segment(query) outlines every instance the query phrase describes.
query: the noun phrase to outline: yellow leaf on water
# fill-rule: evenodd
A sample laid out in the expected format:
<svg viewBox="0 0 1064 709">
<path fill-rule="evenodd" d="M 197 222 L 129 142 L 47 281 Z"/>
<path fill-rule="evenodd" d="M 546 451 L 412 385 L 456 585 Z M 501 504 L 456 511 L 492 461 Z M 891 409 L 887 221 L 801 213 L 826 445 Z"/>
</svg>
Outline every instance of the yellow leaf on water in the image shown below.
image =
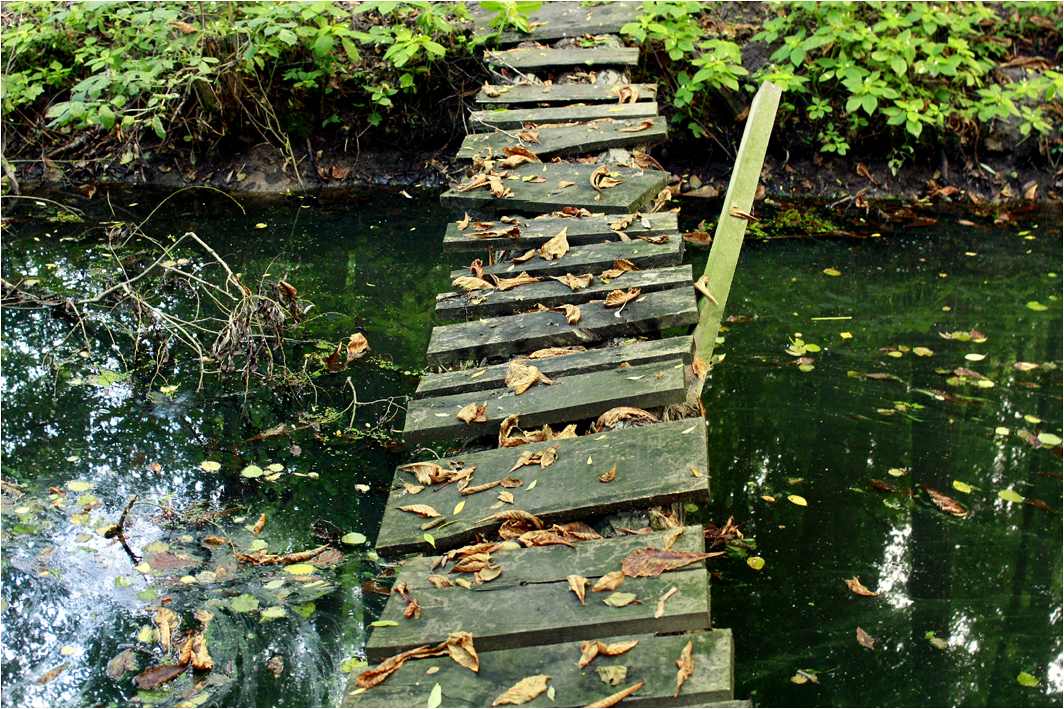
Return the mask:
<svg viewBox="0 0 1064 709">
<path fill-rule="evenodd" d="M 833 268 L 828 268 L 823 270 L 823 273 L 829 276 L 838 277 L 836 276 L 841 276 L 841 272 Z"/>
<path fill-rule="evenodd" d="M 255 226 L 256 229 L 260 229 L 267 228 L 267 224 L 265 223 L 257 223 Z"/>
<path fill-rule="evenodd" d="M 972 492 L 972 488 L 967 484 L 960 481 L 954 480 L 952 484 L 955 489 L 959 491 L 967 494 Z"/>
<path fill-rule="evenodd" d="M 801 506 L 808 506 L 807 501 L 803 497 L 796 495 L 789 495 L 787 499 L 794 504 Z"/>
</svg>

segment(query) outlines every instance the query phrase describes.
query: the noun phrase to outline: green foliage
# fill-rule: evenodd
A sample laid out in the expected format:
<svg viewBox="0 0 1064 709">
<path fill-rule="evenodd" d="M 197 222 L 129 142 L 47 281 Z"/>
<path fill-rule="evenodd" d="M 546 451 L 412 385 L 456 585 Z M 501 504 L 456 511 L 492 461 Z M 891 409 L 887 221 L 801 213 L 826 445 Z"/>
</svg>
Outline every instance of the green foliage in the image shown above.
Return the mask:
<svg viewBox="0 0 1064 709">
<path fill-rule="evenodd" d="M 530 34 L 531 29 L 527 15 L 537 10 L 542 6 L 542 2 L 536 1 L 508 1 L 504 2 L 494 1 L 486 1 L 479 4 L 485 11 L 497 13 L 495 17 L 489 22 L 489 26 L 497 29 L 499 33 L 510 29 Z"/>
</svg>

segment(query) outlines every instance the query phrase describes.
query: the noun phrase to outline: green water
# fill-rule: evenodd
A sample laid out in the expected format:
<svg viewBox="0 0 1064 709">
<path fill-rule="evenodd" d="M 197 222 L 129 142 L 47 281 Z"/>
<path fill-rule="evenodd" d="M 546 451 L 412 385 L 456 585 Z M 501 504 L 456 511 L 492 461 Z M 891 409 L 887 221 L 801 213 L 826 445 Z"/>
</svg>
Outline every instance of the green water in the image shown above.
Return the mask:
<svg viewBox="0 0 1064 709">
<path fill-rule="evenodd" d="M 250 284 L 267 272 L 294 285 L 318 315 L 287 354 L 294 367 L 319 339 L 335 343 L 362 331 L 373 351 L 341 373 L 318 376 L 300 394 L 208 378 L 198 391 L 199 365 L 186 357 L 168 363 L 161 376 L 98 377 L 135 363 L 99 330 L 82 333 L 46 309 L 2 309 L 3 477 L 22 486 L 21 497 L 5 488 L 3 522 L 3 704 L 28 706 L 93 705 L 194 701 L 227 706 L 309 706 L 337 704 L 347 675 L 385 598 L 372 592 L 391 572 L 371 551 L 394 466 L 411 457 L 387 432 L 402 427 L 402 398 L 414 390 L 432 324 L 434 297 L 460 259 L 441 257 L 440 240 L 447 218 L 432 193 L 364 190 L 317 200 L 232 201 L 209 192 L 184 192 L 153 215 L 143 230 L 156 239 L 195 230 Z M 945 213 L 938 225 L 863 241 L 781 241 L 747 244 L 727 312 L 757 318 L 728 326 L 705 401 L 711 427 L 714 502 L 698 519 L 720 524 L 733 515 L 767 564 L 756 572 L 740 557 L 714 564 L 713 625 L 736 630 L 738 694 L 764 705 L 1059 705 L 1064 677 L 1061 636 L 1061 493 L 1059 448 L 1035 448 L 1016 432 L 1061 434 L 1061 219 L 1047 211 L 997 231 L 966 229 Z M 43 195 L 86 211 L 84 223 L 46 221 L 54 206 L 6 202 L 1 267 L 5 280 L 35 278 L 51 291 L 96 290 L 110 262 L 104 248 L 110 221 L 139 222 L 160 202 L 159 192 L 114 190 L 101 189 L 92 200 L 68 194 Z M 226 560 L 200 543 L 206 534 L 226 534 L 246 549 L 258 538 L 278 555 L 322 544 L 310 525 L 367 535 L 368 544 L 338 544 L 345 561 L 320 572 L 317 587 L 287 580 L 283 569 L 237 569 L 228 579 L 177 581 L 180 573 L 140 574 L 121 546 L 94 531 L 117 520 L 133 495 L 185 515 L 138 504 L 127 523 L 127 539 L 139 556 L 155 541 L 215 568 Z M 196 609 L 211 609 L 210 649 L 217 683 L 200 686 L 185 675 L 157 696 L 104 674 L 107 662 L 132 643 L 165 597 L 191 630 Z M 971 512 L 965 520 L 948 517 L 917 491 L 915 500 L 874 490 L 871 479 L 902 489 L 922 484 L 953 497 Z M 291 424 L 350 406 L 349 376 L 360 401 L 351 430 L 348 411 L 328 423 L 266 440 L 245 440 L 281 422 Z M 231 607 L 241 593 L 286 610 L 283 618 L 265 622 Z M 803 372 L 786 349 L 795 338 L 819 346 Z M 277 481 L 241 477 L 248 464 L 284 466 Z M 994 383 L 986 389 L 935 371 L 973 369 Z M 69 481 L 89 482 L 99 506 L 85 513 L 83 493 L 65 492 Z M 1055 513 L 998 497 L 1005 488 L 1045 502 Z M 842 581 L 855 575 L 881 598 L 855 598 Z M 974 330 L 987 335 L 984 343 L 943 339 L 938 333 Z M 874 651 L 857 644 L 858 625 L 876 640 Z M 929 348 L 931 356 L 881 352 L 889 348 Z M 817 675 L 818 683 L 792 684 L 798 669 Z M 262 513 L 268 520 L 259 538 L 246 530 Z M 1020 671 L 1039 679 L 1037 688 L 1017 684 Z M 66 662 L 68 666 L 46 685 L 36 680 Z M 204 459 L 221 463 L 218 473 L 201 470 Z M 1040 365 L 1027 372 L 1013 368 L 1017 361 Z M 929 631 L 946 644 L 942 650 L 925 638 Z M 805 497 L 805 508 L 787 501 L 788 494 Z M 849 371 L 898 379 L 852 378 Z M 275 657 L 284 664 L 277 676 L 268 664 Z M 187 303 L 187 293 L 159 297 Z"/>
</svg>

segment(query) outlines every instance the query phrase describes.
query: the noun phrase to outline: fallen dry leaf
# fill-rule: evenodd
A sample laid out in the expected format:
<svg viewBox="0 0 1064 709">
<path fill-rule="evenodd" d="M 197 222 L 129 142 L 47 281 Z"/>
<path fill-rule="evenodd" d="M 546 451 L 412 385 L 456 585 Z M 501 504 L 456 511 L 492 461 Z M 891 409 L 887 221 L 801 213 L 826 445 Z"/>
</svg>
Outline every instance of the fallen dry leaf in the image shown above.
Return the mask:
<svg viewBox="0 0 1064 709">
<path fill-rule="evenodd" d="M 620 608 L 632 604 L 642 604 L 638 600 L 636 594 L 619 592 L 615 592 L 603 601 L 607 605 L 618 608 Z"/>
<path fill-rule="evenodd" d="M 464 422 L 469 426 L 473 422 L 486 422 L 486 406 L 474 402 L 466 406 L 456 414 L 456 418 Z"/>
<path fill-rule="evenodd" d="M 500 501 L 507 504 L 515 504 L 515 499 L 512 493 L 502 491 L 497 496 Z"/>
<path fill-rule="evenodd" d="M 427 462 L 418 462 L 397 467 L 399 470 L 412 473 L 422 485 L 429 485 L 444 481 L 448 476 L 448 471 L 435 463 Z"/>
<path fill-rule="evenodd" d="M 850 590 L 856 595 L 870 597 L 879 597 L 880 593 L 873 592 L 868 589 L 859 582 L 858 577 L 855 576 L 853 579 L 844 579 L 844 581 Z"/>
<path fill-rule="evenodd" d="M 614 591 L 619 587 L 624 580 L 625 576 L 623 571 L 615 571 L 606 574 L 597 580 L 591 589 L 592 592 Z"/>
<path fill-rule="evenodd" d="M 500 485 L 500 481 L 491 482 L 476 486 L 467 486 L 459 492 L 463 496 L 467 496 L 488 490 Z"/>
<path fill-rule="evenodd" d="M 349 363 L 355 359 L 364 355 L 369 349 L 368 341 L 361 333 L 355 333 L 350 335 L 347 347 L 347 357 L 346 362 Z"/>
<path fill-rule="evenodd" d="M 657 608 L 654 616 L 656 619 L 661 617 L 664 613 L 665 602 L 679 590 L 674 585 L 666 594 L 659 598 Z"/>
<path fill-rule="evenodd" d="M 128 649 L 121 652 L 121 653 L 108 662 L 106 671 L 108 676 L 115 680 L 119 680 L 127 673 L 135 670 L 139 668 L 136 657 L 132 651 Z"/>
<path fill-rule="evenodd" d="M 616 132 L 639 132 L 648 129 L 654 125 L 654 120 L 646 120 L 635 126 L 624 128 L 618 128 Z"/>
<path fill-rule="evenodd" d="M 708 368 L 705 362 L 695 354 L 692 361 L 692 370 L 695 376 L 700 380 L 704 380 L 708 372 Z"/>
<path fill-rule="evenodd" d="M 593 280 L 593 275 L 589 273 L 581 276 L 576 276 L 567 272 L 564 276 L 560 277 L 556 276 L 551 276 L 552 279 L 560 282 L 569 287 L 574 292 L 590 286 Z"/>
<path fill-rule="evenodd" d="M 491 706 L 495 707 L 506 704 L 520 705 L 537 697 L 547 689 L 547 683 L 552 677 L 548 675 L 537 675 L 523 679 L 494 700 Z"/>
<path fill-rule="evenodd" d="M 681 653 L 680 659 L 675 662 L 678 668 L 674 697 L 678 697 L 679 692 L 686 679 L 692 675 L 694 670 L 694 662 L 692 653 L 693 649 L 693 641 L 689 641 Z"/>
<path fill-rule="evenodd" d="M 565 304 L 564 306 L 565 315 L 567 324 L 575 324 L 579 322 L 581 315 L 581 311 L 578 306 L 570 304 Z"/>
<path fill-rule="evenodd" d="M 142 689 L 152 689 L 168 682 L 179 676 L 190 668 L 190 664 L 182 665 L 164 665 L 151 668 L 141 673 L 134 678 L 134 683 Z M 42 683 L 39 679 L 37 683 Z"/>
<path fill-rule="evenodd" d="M 159 630 L 160 636 L 160 644 L 164 649 L 169 650 L 171 643 L 172 634 L 180 628 L 181 621 L 177 614 L 170 610 L 165 608 L 161 608 L 153 615 L 153 620 Z"/>
<path fill-rule="evenodd" d="M 599 193 L 603 189 L 614 187 L 625 182 L 624 180 L 614 178 L 608 165 L 602 165 L 594 170 L 591 174 L 589 179 L 592 187 Z"/>
<path fill-rule="evenodd" d="M 565 227 L 554 237 L 540 247 L 538 254 L 544 259 L 549 261 L 556 258 L 560 258 L 569 251 L 569 245 L 567 239 L 567 227 Z"/>
<path fill-rule="evenodd" d="M 523 263 L 533 258 L 536 254 L 536 250 L 530 249 L 521 256 L 512 258 L 510 262 L 517 263 Z"/>
<path fill-rule="evenodd" d="M 858 627 L 856 633 L 858 642 L 865 647 L 874 650 L 875 640 L 868 635 L 862 628 Z"/>
<path fill-rule="evenodd" d="M 572 186 L 576 184 L 575 182 L 567 181 L 563 180 L 559 182 L 558 187 L 559 189 L 563 189 Z"/>
<path fill-rule="evenodd" d="M 496 286 L 499 291 L 507 291 L 522 285 L 532 284 L 541 282 L 541 278 L 530 276 L 527 272 L 523 272 L 513 278 L 501 279 L 491 273 L 491 276 L 495 282 Z"/>
<path fill-rule="evenodd" d="M 652 423 L 661 423 L 659 419 L 648 412 L 638 408 L 626 406 L 621 406 L 609 410 L 600 416 L 592 428 L 592 432 L 597 433 L 623 420 L 639 424 Z"/>
<path fill-rule="evenodd" d="M 400 506 L 396 508 L 399 510 L 415 514 L 420 517 L 425 518 L 432 518 L 441 517 L 440 513 L 430 506 L 421 504 L 415 504 L 417 505 Z"/>
<path fill-rule="evenodd" d="M 669 551 L 675 542 L 684 532 L 684 527 L 676 527 L 669 532 L 664 539 L 665 543 L 663 548 Z"/>
<path fill-rule="evenodd" d="M 586 587 L 589 583 L 588 579 L 578 575 L 569 575 L 567 578 L 570 590 L 574 592 L 580 601 L 581 605 L 585 605 L 585 593 Z"/>
<path fill-rule="evenodd" d="M 404 483 L 404 488 L 408 494 L 417 494 L 421 492 L 426 488 L 422 485 L 417 485 L 410 483 Z"/>
<path fill-rule="evenodd" d="M 452 281 L 451 285 L 466 291 L 482 290 L 496 288 L 493 284 L 481 278 L 474 276 L 459 276 Z"/>
<path fill-rule="evenodd" d="M 538 138 L 538 130 L 525 130 L 520 132 L 516 135 L 522 140 L 538 144 L 542 144 L 541 143 Z"/>
<path fill-rule="evenodd" d="M 586 705 L 585 709 L 604 709 L 615 706 L 623 700 L 643 687 L 645 683 L 641 682 L 626 689 L 590 704 Z"/>
<path fill-rule="evenodd" d="M 635 103 L 638 101 L 639 93 L 639 87 L 632 85 L 627 85 L 622 87 L 621 87 L 618 93 L 618 104 Z"/>
<path fill-rule="evenodd" d="M 496 513 L 478 521 L 477 524 L 492 520 L 512 521 L 531 525 L 540 530 L 544 529 L 544 525 L 541 519 L 527 512 L 520 510 L 508 510 Z"/>
<path fill-rule="evenodd" d="M 446 649 L 449 656 L 458 664 L 476 673 L 479 672 L 479 658 L 474 647 L 472 634 L 468 632 L 459 632 L 450 634 L 446 643 Z"/>
<path fill-rule="evenodd" d="M 427 580 L 437 588 L 453 587 L 455 585 L 450 580 L 443 576 L 438 574 L 428 576 Z"/>
<path fill-rule="evenodd" d="M 464 217 L 461 221 L 457 223 L 457 227 L 458 231 L 463 231 L 469 226 L 470 222 L 470 218 L 468 214 L 469 213 L 465 213 Z"/>
<path fill-rule="evenodd" d="M 548 385 L 553 385 L 552 380 L 543 375 L 537 367 L 523 365 L 516 363 L 511 363 L 509 367 L 504 381 L 507 386 L 513 388 L 516 395 L 522 394 L 530 387 L 538 382 Z"/>
<path fill-rule="evenodd" d="M 603 483 L 610 483 L 615 479 L 616 475 L 616 465 L 613 468 L 599 477 L 599 481 Z"/>
<path fill-rule="evenodd" d="M 609 293 L 605 300 L 605 307 L 618 307 L 638 297 L 641 293 L 640 289 L 636 287 L 631 287 L 626 291 L 616 290 Z"/>
<path fill-rule="evenodd" d="M 622 569 L 626 576 L 634 578 L 646 576 L 655 577 L 667 571 L 677 569 L 702 560 L 722 555 L 726 552 L 698 553 L 648 547 L 631 552 L 622 562 Z"/>
<path fill-rule="evenodd" d="M 43 685 L 52 681 L 69 666 L 69 663 L 64 663 L 46 672 L 39 678 L 35 681 L 39 685 Z"/>
<path fill-rule="evenodd" d="M 267 518 L 265 514 L 261 514 L 258 520 L 252 529 L 253 536 L 257 536 L 263 531 Z"/>
<path fill-rule="evenodd" d="M 946 513 L 959 518 L 965 518 L 968 513 L 966 509 L 958 503 L 947 496 L 933 489 L 920 484 L 920 486 L 932 499 L 932 500 L 939 509 Z"/>
<path fill-rule="evenodd" d="M 525 532 L 521 534 L 516 538 L 527 547 L 537 546 L 564 545 L 576 548 L 574 544 L 563 536 L 548 530 L 537 530 Z"/>
</svg>

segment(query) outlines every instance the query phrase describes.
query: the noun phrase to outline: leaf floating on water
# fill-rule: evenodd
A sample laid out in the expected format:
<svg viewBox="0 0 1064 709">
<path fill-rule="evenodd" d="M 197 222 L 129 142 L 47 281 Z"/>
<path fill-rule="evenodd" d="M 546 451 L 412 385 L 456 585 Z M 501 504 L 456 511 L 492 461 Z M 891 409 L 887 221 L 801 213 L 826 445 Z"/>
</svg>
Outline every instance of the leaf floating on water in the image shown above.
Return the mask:
<svg viewBox="0 0 1064 709">
<path fill-rule="evenodd" d="M 598 579 L 591 589 L 592 592 L 613 591 L 620 586 L 623 581 L 625 576 L 623 571 L 615 571 L 607 574 Z"/>
<path fill-rule="evenodd" d="M 680 568 L 702 560 L 719 556 L 726 552 L 697 553 L 658 548 L 647 547 L 633 551 L 622 561 L 622 569 L 625 575 L 632 578 L 649 576 L 654 578 L 665 572 Z"/>
<path fill-rule="evenodd" d="M 637 598 L 636 594 L 619 592 L 615 592 L 602 601 L 607 605 L 619 608 L 637 602 Z"/>
<path fill-rule="evenodd" d="M 972 493 L 972 487 L 966 483 L 959 481 L 955 480 L 951 483 L 955 489 L 963 493 L 968 494 Z"/>
<path fill-rule="evenodd" d="M 135 677 L 133 681 L 139 687 L 143 689 L 152 689 L 173 680 L 189 669 L 190 665 L 163 665 L 148 669 Z"/>
<path fill-rule="evenodd" d="M 250 465 L 241 470 L 241 475 L 246 478 L 257 478 L 263 475 L 263 469 L 255 465 Z"/>
<path fill-rule="evenodd" d="M 1045 446 L 1053 447 L 1061 445 L 1062 441 L 1061 437 L 1051 433 L 1045 432 L 1038 434 L 1037 439 Z"/>
<path fill-rule="evenodd" d="M 763 558 L 754 556 L 756 557 L 748 557 L 747 562 L 748 566 L 755 570 L 761 570 L 765 566 L 765 562 Z"/>
<path fill-rule="evenodd" d="M 841 276 L 841 272 L 833 268 L 828 268 L 823 270 L 823 273 L 826 275 L 836 277 Z"/>
<path fill-rule="evenodd" d="M 217 462 L 213 461 L 203 461 L 200 465 L 201 469 L 208 472 L 216 472 L 221 469 L 221 464 Z"/>
<path fill-rule="evenodd" d="M 1017 682 L 1021 685 L 1027 687 L 1035 687 L 1040 685 L 1039 680 L 1029 673 L 1022 672 L 1017 675 Z"/>
<path fill-rule="evenodd" d="M 569 575 L 567 578 L 570 590 L 574 592 L 580 601 L 581 605 L 585 605 L 585 593 L 586 587 L 589 583 L 588 579 L 578 575 Z"/>
<path fill-rule="evenodd" d="M 125 650 L 108 662 L 106 671 L 109 677 L 117 681 L 130 671 L 136 671 L 139 667 L 136 658 L 132 650 Z"/>
<path fill-rule="evenodd" d="M 604 709 L 615 706 L 623 700 L 643 687 L 645 683 L 641 682 L 603 699 L 597 701 L 590 704 L 586 705 L 586 709 Z"/>
<path fill-rule="evenodd" d="M 1025 306 L 1034 311 L 1039 312 L 1043 311 L 1048 310 L 1048 306 L 1036 301 L 1030 301 Z"/>
<path fill-rule="evenodd" d="M 1011 488 L 997 492 L 999 497 L 1007 501 L 1015 503 L 1022 503 L 1025 499 L 1013 490 Z"/>
<path fill-rule="evenodd" d="M 920 484 L 920 487 L 929 495 L 936 506 L 941 510 L 946 513 L 959 518 L 965 518 L 968 513 L 965 508 L 947 496 L 933 489 Z"/>
<path fill-rule="evenodd" d="M 804 497 L 797 495 L 788 495 L 787 499 L 794 504 L 802 507 L 808 506 L 808 504 Z"/>
<path fill-rule="evenodd" d="M 547 689 L 547 683 L 552 677 L 548 675 L 537 675 L 523 679 L 494 700 L 492 704 L 493 707 L 507 704 L 518 705 L 525 703 L 534 699 Z"/>
<path fill-rule="evenodd" d="M 455 417 L 469 425 L 473 422 L 486 422 L 486 409 L 485 405 L 481 405 L 474 402 L 469 404 L 459 411 Z"/>
<path fill-rule="evenodd" d="M 913 353 L 918 356 L 929 357 L 933 355 L 933 351 L 928 348 L 924 347 L 913 347 Z"/>
<path fill-rule="evenodd" d="M 69 666 L 69 663 L 65 663 L 44 673 L 36 682 L 39 685 L 43 685 L 52 681 Z"/>
<path fill-rule="evenodd" d="M 868 635 L 862 628 L 858 627 L 856 633 L 858 642 L 865 647 L 874 650 L 875 640 Z"/>
<path fill-rule="evenodd" d="M 343 543 L 351 545 L 359 545 L 364 543 L 368 540 L 362 533 L 352 532 L 344 535 L 341 539 Z"/>
<path fill-rule="evenodd" d="M 867 597 L 879 597 L 880 593 L 873 592 L 861 584 L 858 577 L 855 576 L 853 579 L 843 579 L 847 586 L 855 595 Z"/>
<path fill-rule="evenodd" d="M 361 333 L 355 333 L 350 335 L 347 347 L 347 351 L 346 364 L 354 360 L 361 357 L 370 349 L 366 338 Z"/>
</svg>

